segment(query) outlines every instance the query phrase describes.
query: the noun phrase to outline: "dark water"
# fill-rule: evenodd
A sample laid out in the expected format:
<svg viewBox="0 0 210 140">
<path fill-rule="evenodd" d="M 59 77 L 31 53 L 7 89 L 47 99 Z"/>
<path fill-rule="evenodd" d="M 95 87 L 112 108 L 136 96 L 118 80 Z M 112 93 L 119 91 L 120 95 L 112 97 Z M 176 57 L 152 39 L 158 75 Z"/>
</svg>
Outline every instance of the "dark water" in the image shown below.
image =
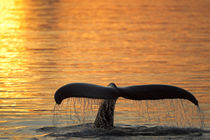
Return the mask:
<svg viewBox="0 0 210 140">
<path fill-rule="evenodd" d="M 0 0 L 0 127 L 0 138 L 11 139 L 36 138 L 45 139 L 66 138 L 70 137 L 79 138 L 125 138 L 133 139 L 138 138 L 169 139 L 206 139 L 210 138 L 209 134 L 210 124 L 210 41 L 210 0 L 204 0 L 200 1 L 196 0 L 181 1 L 167 0 L 154 1 L 144 0 L 109 0 L 105 1 L 95 0 L 85 0 L 81 1 L 73 0 Z M 52 122 L 54 114 L 54 93 L 58 87 L 71 82 L 85 82 L 107 86 L 110 82 L 114 82 L 119 86 L 150 84 L 169 84 L 183 88 L 191 92 L 198 100 L 204 116 L 204 128 L 200 130 L 199 117 L 190 118 L 196 109 L 187 102 L 183 102 L 183 106 L 176 110 L 176 106 L 180 106 L 179 101 L 171 101 L 155 102 L 143 102 L 136 106 L 123 99 L 117 105 L 115 117 L 116 126 L 115 130 L 96 130 L 81 128 L 73 128 L 79 125 L 71 123 L 66 126 L 54 126 Z M 179 115 L 173 128 L 161 128 L 170 122 L 170 111 L 166 110 L 168 106 L 175 109 L 175 115 L 192 109 L 191 116 L 189 111 L 184 119 Z M 134 109 L 139 107 L 140 116 L 133 117 L 136 112 Z M 187 129 L 181 127 L 192 120 Z M 156 114 L 160 120 L 152 119 Z M 68 131 L 60 133 L 64 128 Z"/>
<path fill-rule="evenodd" d="M 54 138 L 58 137 L 63 138 L 87 138 L 92 139 L 90 138 L 105 139 L 192 139 L 196 139 L 205 138 L 205 137 L 201 135 L 209 134 L 210 132 L 210 131 L 203 130 L 199 129 L 187 128 L 164 127 L 157 126 L 153 127 L 140 126 L 122 125 L 117 126 L 114 128 L 109 130 L 92 128 L 92 124 L 85 124 L 81 125 L 64 127 L 55 128 L 57 127 L 44 127 L 36 130 L 38 134 L 39 133 L 49 133 L 43 137 L 48 138 L 46 137 Z"/>
</svg>

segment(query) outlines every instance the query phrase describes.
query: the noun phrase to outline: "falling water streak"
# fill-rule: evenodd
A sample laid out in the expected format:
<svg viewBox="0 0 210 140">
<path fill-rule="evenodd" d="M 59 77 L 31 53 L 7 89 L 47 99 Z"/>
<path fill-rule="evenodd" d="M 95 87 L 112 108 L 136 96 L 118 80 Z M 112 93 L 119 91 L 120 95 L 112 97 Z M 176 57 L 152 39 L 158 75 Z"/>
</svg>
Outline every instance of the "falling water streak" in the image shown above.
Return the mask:
<svg viewBox="0 0 210 140">
<path fill-rule="evenodd" d="M 136 107 L 137 111 L 136 111 L 140 122 L 143 123 L 153 124 L 157 123 L 157 125 L 161 125 L 175 127 L 187 128 L 188 127 L 196 127 L 203 128 L 203 117 L 201 111 L 198 111 L 199 107 L 186 100 L 180 99 L 169 99 L 165 100 L 152 100 L 140 101 L 136 101 L 132 102 L 138 107 Z"/>
<path fill-rule="evenodd" d="M 96 116 L 99 106 L 102 102 L 104 100 L 100 99 L 96 99 L 82 98 L 68 98 L 63 101 L 61 105 L 56 105 L 54 106 L 54 110 L 53 123 L 57 125 L 65 125 L 70 123 L 71 124 L 77 124 L 93 122 Z"/>
<path fill-rule="evenodd" d="M 147 111 L 146 109 L 147 112 L 146 112 L 148 116 L 148 118 L 149 124 L 151 120 L 149 112 L 149 105 L 147 101 L 146 102 L 146 107 Z"/>
<path fill-rule="evenodd" d="M 52 121 L 53 125 L 57 125 L 55 124 L 59 121 L 56 120 L 58 120 L 57 116 L 58 118 L 59 105 L 57 104 L 54 105 L 53 114 L 53 120 Z"/>
<path fill-rule="evenodd" d="M 177 114 L 177 108 L 175 107 L 176 103 L 177 100 L 171 100 L 173 101 L 174 109 L 174 119 L 177 120 L 178 120 L 177 116 L 178 112 Z M 179 126 L 178 121 L 175 121 L 176 124 L 175 125 L 177 128 Z"/>
<path fill-rule="evenodd" d="M 67 100 L 73 100 L 69 103 L 73 103 L 73 107 L 72 110 L 73 109 L 72 114 L 69 115 L 73 117 L 73 115 L 76 119 L 76 120 L 80 121 L 80 118 L 78 118 L 76 110 L 76 101 L 75 103 L 74 98 L 69 99 Z M 71 119 L 75 121 L 72 122 L 76 122 L 74 119 Z M 71 108 L 71 104 L 70 107 Z M 70 111 L 71 113 L 71 110 Z"/>
<path fill-rule="evenodd" d="M 176 100 L 177 108 L 176 107 L 177 111 L 178 121 L 177 119 L 178 123 L 178 126 L 183 128 L 183 124 L 184 126 L 183 121 L 185 121 L 184 118 L 183 109 L 182 111 L 183 107 L 182 105 L 179 101 L 179 99 Z"/>
<path fill-rule="evenodd" d="M 123 100 L 123 104 L 125 102 L 131 106 L 127 109 L 131 112 L 136 113 L 137 118 L 130 121 L 140 120 L 136 123 L 143 123 L 155 125 L 159 125 L 177 127 L 196 127 L 199 125 L 203 129 L 203 115 L 199 107 L 195 106 L 190 102 L 185 100 L 179 99 L 174 99 L 170 100 L 153 100 L 139 101 Z M 70 98 L 63 101 L 62 105 L 55 105 L 54 110 L 53 123 L 57 125 L 63 123 L 63 122 L 74 124 L 93 122 L 96 116 L 99 106 L 103 100 L 96 99 L 78 98 Z M 137 108 L 132 108 L 134 104 Z"/>
<path fill-rule="evenodd" d="M 82 107 L 82 123 L 86 122 L 85 121 L 86 107 L 86 102 L 87 104 L 86 100 L 82 99 L 82 102 L 81 102 L 83 106 Z"/>
<path fill-rule="evenodd" d="M 197 110 L 199 113 L 199 117 L 201 121 L 200 126 L 201 130 L 202 129 L 205 127 L 204 118 L 205 120 L 204 116 L 204 112 L 200 109 L 200 106 L 197 106 Z"/>
<path fill-rule="evenodd" d="M 53 117 L 52 124 L 55 125 L 54 122 L 55 122 L 55 118 L 56 116 L 55 111 L 57 104 L 55 104 L 53 110 Z"/>
</svg>

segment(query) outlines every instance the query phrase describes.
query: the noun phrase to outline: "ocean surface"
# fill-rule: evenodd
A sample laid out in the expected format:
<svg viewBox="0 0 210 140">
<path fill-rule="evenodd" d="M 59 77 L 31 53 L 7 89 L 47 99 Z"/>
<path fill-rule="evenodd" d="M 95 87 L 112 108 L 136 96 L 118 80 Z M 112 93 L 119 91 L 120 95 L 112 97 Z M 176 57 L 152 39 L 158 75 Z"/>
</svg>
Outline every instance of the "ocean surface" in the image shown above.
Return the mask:
<svg viewBox="0 0 210 140">
<path fill-rule="evenodd" d="M 0 0 L 0 139 L 96 139 L 206 139 L 210 139 L 210 5 L 210 0 L 100 0 Z M 91 120 L 93 122 L 99 105 L 101 101 L 81 99 L 70 99 L 65 101 L 59 106 L 55 106 L 54 94 L 57 89 L 66 83 L 83 82 L 106 86 L 113 81 L 118 86 L 142 85 L 147 84 L 165 84 L 177 86 L 185 89 L 192 93 L 199 101 L 199 109 L 189 101 L 183 100 L 134 101 L 121 98 L 116 104 L 115 113 L 115 128 L 110 130 L 92 128 Z"/>
</svg>

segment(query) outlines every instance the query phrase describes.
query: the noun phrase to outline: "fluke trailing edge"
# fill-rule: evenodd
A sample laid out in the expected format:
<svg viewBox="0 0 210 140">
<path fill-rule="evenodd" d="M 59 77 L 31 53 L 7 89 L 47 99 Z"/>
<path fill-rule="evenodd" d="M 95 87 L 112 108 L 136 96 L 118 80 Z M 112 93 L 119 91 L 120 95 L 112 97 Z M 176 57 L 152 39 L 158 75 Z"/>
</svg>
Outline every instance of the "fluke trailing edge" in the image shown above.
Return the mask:
<svg viewBox="0 0 210 140">
<path fill-rule="evenodd" d="M 54 97 L 56 104 L 61 104 L 64 99 L 72 97 L 80 97 L 96 99 L 105 99 L 104 101 L 99 108 L 99 110 L 96 118 L 94 123 L 96 127 L 103 128 L 112 128 L 113 126 L 114 107 L 117 99 L 120 97 L 133 100 L 151 100 L 172 99 L 185 99 L 190 101 L 194 104 L 198 106 L 198 102 L 196 98 L 189 92 L 181 88 L 173 86 L 167 85 L 139 85 L 124 87 L 117 87 L 114 83 L 110 83 L 108 87 L 91 84 L 85 83 L 72 83 L 63 86 L 57 90 L 54 96 Z"/>
</svg>

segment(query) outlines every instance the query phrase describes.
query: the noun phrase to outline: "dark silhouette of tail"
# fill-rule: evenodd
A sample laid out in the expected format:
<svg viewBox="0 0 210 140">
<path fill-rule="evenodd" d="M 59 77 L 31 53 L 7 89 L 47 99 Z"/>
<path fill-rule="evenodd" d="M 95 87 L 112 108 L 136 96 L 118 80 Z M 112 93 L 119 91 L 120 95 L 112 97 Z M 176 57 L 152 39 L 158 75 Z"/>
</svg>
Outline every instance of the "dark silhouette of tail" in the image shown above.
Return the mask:
<svg viewBox="0 0 210 140">
<path fill-rule="evenodd" d="M 95 127 L 108 129 L 113 128 L 114 120 L 114 110 L 116 102 L 119 96 L 120 97 L 133 100 L 152 100 L 173 99 L 185 99 L 190 101 L 197 106 L 198 106 L 198 102 L 196 98 L 189 92 L 181 88 L 173 86 L 167 85 L 140 85 L 124 87 L 118 87 L 113 83 L 109 83 L 108 87 L 100 86 L 92 84 L 84 83 L 71 83 L 73 84 L 69 84 L 65 85 L 57 90 L 54 96 L 55 102 L 60 105 L 62 101 L 67 98 L 74 97 L 80 97 L 98 99 L 104 99 L 104 101 L 100 106 L 94 123 Z"/>
</svg>

